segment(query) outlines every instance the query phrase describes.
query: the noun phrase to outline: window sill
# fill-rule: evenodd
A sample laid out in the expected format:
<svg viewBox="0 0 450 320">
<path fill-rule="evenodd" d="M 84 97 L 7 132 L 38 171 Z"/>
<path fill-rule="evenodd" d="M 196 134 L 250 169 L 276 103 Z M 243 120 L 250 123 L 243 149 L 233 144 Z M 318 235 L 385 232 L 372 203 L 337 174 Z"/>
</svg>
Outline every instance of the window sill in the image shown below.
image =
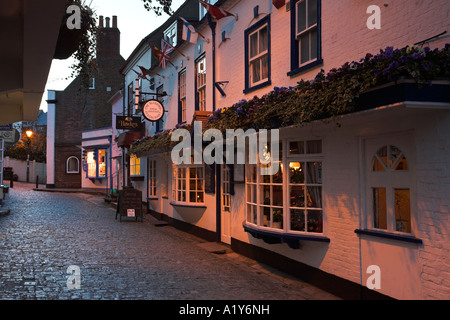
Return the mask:
<svg viewBox="0 0 450 320">
<path fill-rule="evenodd" d="M 144 176 L 132 176 L 130 177 L 131 181 L 144 181 Z"/>
<path fill-rule="evenodd" d="M 271 244 L 281 243 L 284 242 L 288 244 L 288 246 L 294 249 L 300 249 L 300 241 L 308 241 L 329 243 L 330 239 L 324 236 L 314 235 L 309 235 L 288 233 L 283 231 L 279 231 L 271 230 L 251 225 L 243 222 L 244 231 L 250 233 L 254 238 L 261 239 L 265 242 Z"/>
<path fill-rule="evenodd" d="M 270 79 L 264 82 L 251 87 L 247 88 L 244 90 L 243 91 L 244 94 L 247 94 L 257 90 L 268 86 L 271 85 L 271 81 Z"/>
<path fill-rule="evenodd" d="M 387 232 L 375 230 L 360 229 L 356 229 L 354 232 L 357 234 L 362 235 L 366 235 L 383 238 L 413 243 L 419 244 L 423 244 L 423 240 L 411 236 L 399 234 Z"/>
<path fill-rule="evenodd" d="M 149 199 L 147 200 L 159 200 L 159 198 L 155 196 L 151 196 L 147 198 Z"/>
<path fill-rule="evenodd" d="M 175 207 L 193 208 L 204 209 L 208 208 L 205 205 L 201 204 L 190 203 L 174 202 L 173 201 L 169 204 Z"/>
<path fill-rule="evenodd" d="M 292 70 L 291 71 L 287 73 L 287 75 L 292 77 L 297 76 L 304 72 L 310 71 L 310 69 L 312 69 L 320 65 L 323 65 L 323 59 L 319 59 L 315 61 L 314 61 L 302 66 Z"/>
</svg>

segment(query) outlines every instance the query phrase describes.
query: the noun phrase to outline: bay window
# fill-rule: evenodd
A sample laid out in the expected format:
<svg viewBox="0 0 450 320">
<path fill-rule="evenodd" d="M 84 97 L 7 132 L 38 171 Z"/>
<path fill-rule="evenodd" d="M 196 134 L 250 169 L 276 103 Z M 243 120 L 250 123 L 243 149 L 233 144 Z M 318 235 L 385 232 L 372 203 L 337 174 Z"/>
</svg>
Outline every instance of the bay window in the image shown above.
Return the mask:
<svg viewBox="0 0 450 320">
<path fill-rule="evenodd" d="M 246 170 L 246 221 L 259 227 L 294 233 L 323 233 L 322 177 L 322 163 L 321 159 L 322 149 L 322 140 L 309 140 L 307 141 L 290 141 L 280 144 L 280 160 L 278 173 L 271 175 L 261 175 L 260 170 L 263 164 L 248 164 Z M 283 144 L 288 147 L 283 154 Z"/>
</svg>

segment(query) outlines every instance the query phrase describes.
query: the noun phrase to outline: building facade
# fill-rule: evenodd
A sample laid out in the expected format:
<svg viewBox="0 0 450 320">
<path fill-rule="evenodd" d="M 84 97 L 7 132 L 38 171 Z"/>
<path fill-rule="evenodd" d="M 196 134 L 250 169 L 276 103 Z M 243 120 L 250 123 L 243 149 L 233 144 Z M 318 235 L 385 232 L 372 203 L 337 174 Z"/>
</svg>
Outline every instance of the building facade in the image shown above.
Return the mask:
<svg viewBox="0 0 450 320">
<path fill-rule="evenodd" d="M 120 32 L 117 26 L 117 17 L 107 18 L 100 16 L 98 33 L 97 37 L 96 68 L 90 79 L 89 86 L 82 84 L 80 77 L 75 78 L 64 91 L 48 91 L 47 159 L 47 187 L 66 188 L 82 188 L 82 177 L 87 177 L 86 166 L 82 163 L 87 161 L 82 156 L 82 132 L 89 130 L 105 128 L 111 128 L 111 107 L 109 100 L 122 86 L 122 78 L 119 70 L 125 61 L 120 54 Z M 99 187 L 104 187 L 108 185 L 99 180 L 94 184 Z"/>
<path fill-rule="evenodd" d="M 449 26 L 446 0 L 411 4 L 389 3 L 370 13 L 370 1 L 349 4 L 343 1 L 300 0 L 286 1 L 231 1 L 218 1 L 214 4 L 235 15 L 214 20 L 198 5 L 198 20 L 190 21 L 196 28 L 197 42 L 178 40 L 165 68 L 151 61 L 150 76 L 139 80 L 140 89 L 167 94 L 158 97 L 166 111 L 163 121 L 152 123 L 144 119 L 146 136 L 131 144 L 131 166 L 139 166 L 139 177 L 132 185 L 142 191 L 150 212 L 184 230 L 188 230 L 208 240 L 227 243 L 233 250 L 284 270 L 345 298 L 446 299 L 450 296 L 449 265 L 448 261 L 450 220 L 448 195 L 450 191 L 450 123 L 449 73 L 445 66 L 422 86 L 407 78 L 386 79 L 413 66 L 413 61 L 431 63 L 432 57 L 449 54 L 444 32 Z M 170 137 L 176 128 L 190 127 L 194 120 L 200 120 L 205 128 L 238 129 L 240 124 L 246 124 L 245 129 L 279 129 L 279 147 L 278 170 L 271 175 L 260 174 L 265 165 L 261 161 L 229 164 L 204 163 L 174 165 L 170 144 L 161 144 L 162 137 Z M 128 108 L 134 105 L 133 68 L 141 63 L 140 59 L 155 59 L 150 47 L 138 48 L 126 74 Z M 150 35 L 148 39 L 173 41 L 173 19 Z M 371 88 L 356 96 L 349 94 L 356 86 Z M 368 21 L 381 17 L 381 28 L 372 28 Z M 366 78 L 379 80 L 387 80 L 380 86 L 372 86 Z M 381 61 L 389 62 L 382 70 L 369 69 Z M 426 73 L 434 68 L 431 64 L 421 70 Z M 299 124 L 298 118 L 307 119 Z M 174 17 L 184 17 L 178 12 Z"/>
</svg>

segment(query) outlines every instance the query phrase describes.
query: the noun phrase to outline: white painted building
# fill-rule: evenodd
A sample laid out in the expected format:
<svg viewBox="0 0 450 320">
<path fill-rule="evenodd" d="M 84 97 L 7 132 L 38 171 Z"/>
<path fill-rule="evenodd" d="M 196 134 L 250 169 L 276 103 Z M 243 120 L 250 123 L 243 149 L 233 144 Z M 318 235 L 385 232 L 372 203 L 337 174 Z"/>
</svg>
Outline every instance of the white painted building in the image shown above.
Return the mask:
<svg viewBox="0 0 450 320">
<path fill-rule="evenodd" d="M 449 258 L 450 202 L 450 122 L 449 73 L 421 90 L 408 81 L 399 80 L 395 86 L 387 84 L 359 97 L 359 108 L 325 121 L 314 120 L 300 126 L 286 125 L 279 129 L 282 146 L 281 172 L 269 177 L 257 174 L 260 165 L 209 166 L 205 164 L 174 166 L 168 152 L 150 149 L 138 153 L 143 181 L 136 181 L 135 186 L 142 190 L 150 211 L 156 216 L 206 239 L 229 244 L 233 250 L 282 269 L 345 298 L 446 299 L 450 296 Z M 151 124 L 146 121 L 146 134 L 152 136 L 158 131 L 172 129 L 200 118 L 207 122 L 209 114 L 221 112 L 241 101 L 273 95 L 282 87 L 294 87 L 302 80 L 313 80 L 322 68 L 325 74 L 348 63 L 345 68 L 357 67 L 368 53 L 375 55 L 387 47 L 400 48 L 424 41 L 429 48 L 443 50 L 448 39 L 441 32 L 449 28 L 447 0 L 414 3 L 393 2 L 381 7 L 381 29 L 367 28 L 369 0 L 350 4 L 343 1 L 300 0 L 296 1 L 245 1 L 229 0 L 215 3 L 239 18 L 227 17 L 217 21 L 214 49 L 213 34 L 206 17 L 194 24 L 202 35 L 195 44 L 180 41 L 165 70 L 152 63 L 154 90 L 168 93 L 161 99 L 167 113 L 162 124 Z M 126 85 L 133 83 L 132 69 L 149 51 L 139 49 L 126 69 Z M 171 23 L 149 35 L 152 39 L 162 37 Z M 151 85 L 143 81 L 143 89 Z M 215 50 L 215 74 L 213 60 Z"/>
</svg>

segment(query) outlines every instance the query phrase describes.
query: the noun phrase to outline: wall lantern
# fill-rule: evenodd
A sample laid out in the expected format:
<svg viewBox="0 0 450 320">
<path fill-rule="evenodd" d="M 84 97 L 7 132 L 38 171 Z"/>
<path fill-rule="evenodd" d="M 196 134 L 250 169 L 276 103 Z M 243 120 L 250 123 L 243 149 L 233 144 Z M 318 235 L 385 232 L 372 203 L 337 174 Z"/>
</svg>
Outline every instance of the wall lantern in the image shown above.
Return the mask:
<svg viewBox="0 0 450 320">
<path fill-rule="evenodd" d="M 278 9 L 279 9 L 285 5 L 285 0 L 272 0 L 273 5 Z"/>
</svg>

